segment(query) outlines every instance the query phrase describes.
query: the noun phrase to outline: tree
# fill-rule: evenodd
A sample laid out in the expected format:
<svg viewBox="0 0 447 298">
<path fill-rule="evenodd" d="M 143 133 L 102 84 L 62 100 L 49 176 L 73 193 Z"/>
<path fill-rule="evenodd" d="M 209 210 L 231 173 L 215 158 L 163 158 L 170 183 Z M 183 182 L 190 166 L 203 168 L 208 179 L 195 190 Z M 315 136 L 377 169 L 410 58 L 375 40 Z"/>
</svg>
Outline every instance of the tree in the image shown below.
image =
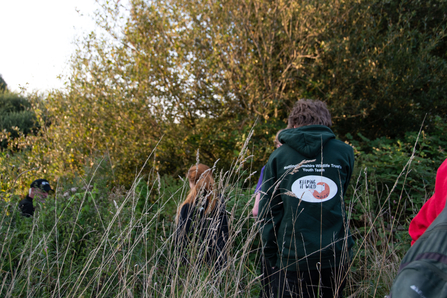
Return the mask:
<svg viewBox="0 0 447 298">
<path fill-rule="evenodd" d="M 384 136 L 393 138 L 401 137 L 408 131 L 418 131 L 426 116 L 425 131 L 434 131 L 434 121 L 438 115 L 445 119 L 447 108 L 447 87 L 444 83 L 447 78 L 447 37 L 446 33 L 447 17 L 445 13 L 447 6 L 445 1 L 431 1 L 407 0 L 405 1 L 361 1 L 353 5 L 341 22 L 334 24 L 339 32 L 324 41 L 325 54 L 315 65 L 315 69 L 309 79 L 314 82 L 320 97 L 326 100 L 332 109 L 336 129 L 341 135 L 361 133 L 371 139 Z"/>
<path fill-rule="evenodd" d="M 6 90 L 7 90 L 7 85 L 2 76 L 0 74 L 0 92 L 2 92 Z"/>
<path fill-rule="evenodd" d="M 1 148 L 4 149 L 8 147 L 9 140 L 18 138 L 20 134 L 28 135 L 37 131 L 39 127 L 37 121 L 36 115 L 32 109 L 31 104 L 27 99 L 15 93 L 4 91 L 0 91 L 0 132 L 5 130 L 9 134 L 9 138 L 3 138 L 1 141 Z"/>
<path fill-rule="evenodd" d="M 130 181 L 157 144 L 155 168 L 176 175 L 184 172 L 196 159 L 197 149 L 203 162 L 211 164 L 218 160 L 222 168 L 228 168 L 241 149 L 254 126 L 249 154 L 255 154 L 255 168 L 260 167 L 273 149 L 272 142 L 277 130 L 285 127 L 289 108 L 301 97 L 327 100 L 333 116 L 335 131 L 340 135 L 361 133 L 369 137 L 402 135 L 407 129 L 417 129 L 426 113 L 429 121 L 438 114 L 445 118 L 446 106 L 444 81 L 447 68 L 445 61 L 445 3 L 441 1 L 393 1 L 363 0 L 332 1 L 326 0 L 290 1 L 253 0 L 205 1 L 197 0 L 131 1 L 128 13 L 123 15 L 119 0 L 104 2 L 102 12 L 98 14 L 98 24 L 105 30 L 106 35 L 89 34 L 72 61 L 72 70 L 67 92 L 54 92 L 48 99 L 53 125 L 46 133 L 58 144 L 45 147 L 60 163 L 59 170 L 81 167 L 92 155 L 108 152 L 121 181 Z"/>
</svg>

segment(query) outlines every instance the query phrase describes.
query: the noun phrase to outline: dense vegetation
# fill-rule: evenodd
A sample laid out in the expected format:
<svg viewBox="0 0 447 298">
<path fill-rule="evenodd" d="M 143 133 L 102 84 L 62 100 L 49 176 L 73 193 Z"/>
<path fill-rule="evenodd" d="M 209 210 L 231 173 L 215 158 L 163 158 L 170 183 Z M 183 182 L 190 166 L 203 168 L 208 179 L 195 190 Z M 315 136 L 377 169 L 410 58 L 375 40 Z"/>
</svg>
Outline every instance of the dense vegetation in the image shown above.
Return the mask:
<svg viewBox="0 0 447 298">
<path fill-rule="evenodd" d="M 0 77 L 0 123 L 2 147 L 0 154 L 0 188 L 1 215 L 0 238 L 5 239 L 0 249 L 0 296 L 181 296 L 223 296 L 254 297 L 259 292 L 258 267 L 259 245 L 253 218 L 249 216 L 253 202 L 252 191 L 260 169 L 272 151 L 275 132 L 286 126 L 287 113 L 299 97 L 326 100 L 333 116 L 333 129 L 339 138 L 353 146 L 356 154 L 356 171 L 346 198 L 351 227 L 357 243 L 347 291 L 356 296 L 383 297 L 388 291 L 401 257 L 409 246 L 408 224 L 433 191 L 436 170 L 447 156 L 447 85 L 446 1 L 437 0 L 261 1 L 206 1 L 198 0 L 134 1 L 124 7 L 119 1 L 105 1 L 96 18 L 104 35 L 91 33 L 79 45 L 79 51 L 73 56 L 67 88 L 43 96 L 14 94 L 8 91 L 5 81 Z M 187 168 L 198 161 L 215 167 L 220 192 L 228 198 L 227 210 L 231 213 L 231 262 L 217 279 L 208 268 L 198 268 L 201 262 L 193 262 L 194 270 L 182 265 L 173 251 L 174 216 L 177 204 L 185 197 L 187 187 L 181 179 Z M 22 219 L 15 206 L 35 177 L 47 177 L 57 188 L 54 198 L 41 205 L 34 219 Z"/>
<path fill-rule="evenodd" d="M 6 81 L 5 83 L 0 75 L 0 149 L 7 149 L 8 145 L 8 139 L 16 139 L 21 135 L 25 136 L 31 133 L 35 133 L 38 129 L 39 125 L 31 104 L 27 99 L 19 94 L 8 91 Z"/>
<path fill-rule="evenodd" d="M 185 197 L 188 187 L 182 179 L 159 175 L 153 167 L 148 176 L 136 176 L 132 187 L 128 190 L 114 184 L 113 171 L 107 158 L 98 161 L 90 168 L 84 170 L 88 173 L 75 179 L 59 179 L 55 196 L 43 204 L 39 204 L 35 218 L 23 218 L 18 213 L 16 195 L 1 201 L 2 214 L 0 231 L 3 242 L 1 248 L 0 275 L 3 282 L 0 291 L 2 296 L 22 296 L 26 295 L 48 297 L 55 295 L 73 297 L 83 296 L 104 297 L 121 296 L 174 297 L 256 297 L 260 291 L 259 272 L 259 240 L 254 218 L 250 216 L 253 203 L 253 187 L 243 187 L 255 183 L 254 177 L 249 178 L 249 159 L 244 158 L 245 150 L 229 171 L 214 169 L 220 192 L 225 196 L 230 221 L 229 264 L 216 276 L 211 269 L 196 258 L 200 247 L 189 251 L 187 264 L 175 252 L 175 227 L 174 218 L 177 206 Z M 418 134 L 410 134 L 405 141 L 397 143 L 382 143 L 372 152 L 356 152 L 363 166 L 378 167 L 374 169 L 364 167 L 360 168 L 346 196 L 346 205 L 356 243 L 346 294 L 356 297 L 382 297 L 387 294 L 398 268 L 400 259 L 409 247 L 410 240 L 407 231 L 408 223 L 420 207 L 433 186 L 435 169 L 432 159 L 413 155 L 414 139 Z M 446 145 L 436 137 L 420 136 L 421 153 L 429 154 L 431 146 Z"/>
<path fill-rule="evenodd" d="M 7 89 L 7 85 L 2 76 L 0 74 L 0 91 L 5 91 Z"/>
</svg>

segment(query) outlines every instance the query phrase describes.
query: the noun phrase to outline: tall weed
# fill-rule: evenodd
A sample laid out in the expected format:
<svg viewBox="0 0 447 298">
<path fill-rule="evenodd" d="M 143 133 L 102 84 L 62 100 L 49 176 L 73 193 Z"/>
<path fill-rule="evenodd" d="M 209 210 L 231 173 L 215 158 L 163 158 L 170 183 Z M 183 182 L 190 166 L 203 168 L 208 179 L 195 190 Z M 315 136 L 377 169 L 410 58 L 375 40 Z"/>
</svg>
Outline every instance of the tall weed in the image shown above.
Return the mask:
<svg viewBox="0 0 447 298">
<path fill-rule="evenodd" d="M 222 270 L 216 271 L 211 264 L 204 263 L 200 257 L 201 242 L 192 245 L 186 256 L 178 253 L 175 240 L 176 228 L 174 219 L 178 204 L 185 198 L 188 188 L 183 178 L 161 177 L 151 168 L 145 176 L 136 176 L 130 189 L 114 186 L 112 165 L 104 160 L 99 160 L 81 176 L 70 179 L 59 179 L 54 197 L 39 205 L 33 218 L 20 217 L 13 187 L 2 191 L 0 203 L 0 237 L 2 241 L 0 248 L 0 297 L 32 297 L 257 297 L 261 288 L 259 267 L 260 245 L 257 224 L 251 214 L 254 198 L 251 180 L 256 176 L 249 171 L 251 157 L 242 152 L 229 171 L 220 170 L 217 163 L 212 167 L 219 193 L 225 198 L 230 228 L 228 247 L 228 260 Z M 425 183 L 416 167 L 425 161 L 419 161 L 418 151 L 395 158 L 391 157 L 396 145 L 384 144 L 379 151 L 390 155 L 389 161 L 396 161 L 387 173 L 397 175 L 381 181 L 380 168 L 361 167 L 351 182 L 352 187 L 345 197 L 351 231 L 356 242 L 345 295 L 349 297 L 382 297 L 388 293 L 402 257 L 408 248 L 410 241 L 407 231 L 409 220 L 429 194 L 435 178 L 426 177 L 426 186 L 422 191 L 412 186 Z M 374 153 L 365 153 L 362 163 L 371 162 Z M 19 174 L 10 172 L 7 185 Z M 401 169 L 397 169 L 405 159 L 409 158 Z M 386 165 L 385 159 L 382 155 L 378 160 Z"/>
</svg>

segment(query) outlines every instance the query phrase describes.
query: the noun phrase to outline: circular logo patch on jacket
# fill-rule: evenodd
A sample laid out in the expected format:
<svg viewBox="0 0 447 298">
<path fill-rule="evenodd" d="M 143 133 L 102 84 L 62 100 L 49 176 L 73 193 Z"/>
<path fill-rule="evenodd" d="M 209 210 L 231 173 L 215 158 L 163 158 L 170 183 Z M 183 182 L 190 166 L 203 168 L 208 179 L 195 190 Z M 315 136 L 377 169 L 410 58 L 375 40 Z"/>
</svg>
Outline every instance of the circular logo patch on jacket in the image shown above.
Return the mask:
<svg viewBox="0 0 447 298">
<path fill-rule="evenodd" d="M 338 188 L 335 182 L 327 177 L 314 175 L 308 175 L 310 176 L 305 176 L 295 181 L 292 185 L 292 191 L 298 198 L 310 203 L 320 203 L 331 199 L 338 193 Z"/>
</svg>

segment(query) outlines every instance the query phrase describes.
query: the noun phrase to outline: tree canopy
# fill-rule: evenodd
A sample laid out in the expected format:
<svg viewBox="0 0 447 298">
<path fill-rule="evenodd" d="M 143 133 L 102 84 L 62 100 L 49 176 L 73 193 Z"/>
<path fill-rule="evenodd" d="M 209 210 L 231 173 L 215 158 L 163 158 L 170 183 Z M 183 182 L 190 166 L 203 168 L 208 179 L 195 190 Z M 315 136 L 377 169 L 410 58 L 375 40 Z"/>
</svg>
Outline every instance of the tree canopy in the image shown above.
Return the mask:
<svg viewBox="0 0 447 298">
<path fill-rule="evenodd" d="M 103 2 L 103 11 L 97 14 L 97 22 L 107 33 L 103 35 L 90 34 L 80 46 L 71 63 L 72 70 L 67 92 L 54 92 L 47 98 L 52 124 L 46 133 L 54 142 L 41 147 L 57 160 L 59 169 L 78 168 L 92 155 L 108 153 L 121 181 L 131 178 L 156 146 L 153 162 L 157 169 L 178 175 L 196 160 L 197 149 L 203 162 L 214 163 L 217 159 L 222 167 L 228 167 L 239 153 L 249 135 L 253 133 L 248 153 L 254 155 L 254 168 L 260 167 L 273 149 L 274 134 L 286 125 L 287 115 L 293 103 L 301 98 L 321 99 L 327 102 L 333 117 L 333 129 L 342 138 L 349 133 L 356 138 L 358 133 L 370 138 L 403 136 L 407 130 L 418 130 L 423 120 L 427 116 L 424 129 L 429 130 L 435 116 L 445 117 L 447 111 L 446 60 L 446 2 L 439 0 L 417 1 L 343 0 L 274 1 L 269 0 L 219 1 L 185 0 L 151 1 L 132 0 L 129 11 L 117 1 Z"/>
<path fill-rule="evenodd" d="M 0 74 L 0 92 L 5 91 L 7 89 L 7 85 L 2 76 Z"/>
</svg>

